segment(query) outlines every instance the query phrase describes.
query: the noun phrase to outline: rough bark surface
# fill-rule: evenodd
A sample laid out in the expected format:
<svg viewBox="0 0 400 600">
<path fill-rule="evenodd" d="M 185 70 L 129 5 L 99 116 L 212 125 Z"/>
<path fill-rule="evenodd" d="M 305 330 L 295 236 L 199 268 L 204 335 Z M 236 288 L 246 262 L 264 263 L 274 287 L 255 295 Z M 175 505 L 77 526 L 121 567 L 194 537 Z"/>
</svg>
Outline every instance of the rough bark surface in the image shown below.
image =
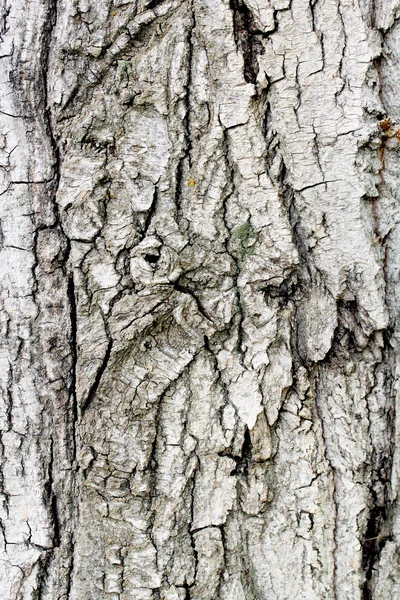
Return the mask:
<svg viewBox="0 0 400 600">
<path fill-rule="evenodd" d="M 0 596 L 5 600 L 393 600 L 400 599 L 399 407 L 400 205 L 400 2 L 396 0 L 155 0 L 2 0 L 0 26 L 1 105 L 0 168 L 1 433 Z"/>
</svg>

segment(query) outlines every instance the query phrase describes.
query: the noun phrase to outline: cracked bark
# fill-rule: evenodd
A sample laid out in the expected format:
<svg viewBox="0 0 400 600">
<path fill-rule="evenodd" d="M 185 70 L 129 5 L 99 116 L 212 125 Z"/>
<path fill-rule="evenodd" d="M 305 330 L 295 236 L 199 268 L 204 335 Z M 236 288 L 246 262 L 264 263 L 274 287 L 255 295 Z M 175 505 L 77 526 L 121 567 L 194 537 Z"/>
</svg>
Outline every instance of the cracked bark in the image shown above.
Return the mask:
<svg viewBox="0 0 400 600">
<path fill-rule="evenodd" d="M 0 442 L 0 586 L 4 600 L 282 600 L 291 597 L 307 600 L 384 600 L 400 598 L 399 407 L 398 395 L 400 234 L 398 224 L 400 105 L 398 0 L 174 0 L 121 3 L 110 0 L 46 1 L 25 4 L 3 0 L 0 23 L 0 66 L 2 70 L 0 159 L 1 379 Z"/>
</svg>

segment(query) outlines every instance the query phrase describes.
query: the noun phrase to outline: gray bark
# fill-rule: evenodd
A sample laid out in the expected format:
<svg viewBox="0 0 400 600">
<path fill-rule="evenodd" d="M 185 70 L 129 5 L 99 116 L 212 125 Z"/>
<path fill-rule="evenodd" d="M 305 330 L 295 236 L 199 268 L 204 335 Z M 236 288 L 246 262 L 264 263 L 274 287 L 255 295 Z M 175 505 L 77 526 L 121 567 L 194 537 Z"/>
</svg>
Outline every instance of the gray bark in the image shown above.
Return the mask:
<svg viewBox="0 0 400 600">
<path fill-rule="evenodd" d="M 394 0 L 78 0 L 1 0 L 0 204 L 1 398 L 0 596 L 4 600 L 394 600 L 400 598 L 399 418 L 400 195 L 400 2 Z"/>
</svg>

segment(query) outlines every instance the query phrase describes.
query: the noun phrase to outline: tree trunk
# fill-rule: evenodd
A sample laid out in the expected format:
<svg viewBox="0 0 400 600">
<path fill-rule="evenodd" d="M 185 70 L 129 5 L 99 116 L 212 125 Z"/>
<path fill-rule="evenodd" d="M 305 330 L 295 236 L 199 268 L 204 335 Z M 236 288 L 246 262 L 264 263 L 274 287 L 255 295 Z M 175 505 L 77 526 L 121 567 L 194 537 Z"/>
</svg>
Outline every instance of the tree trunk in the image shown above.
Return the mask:
<svg viewBox="0 0 400 600">
<path fill-rule="evenodd" d="M 1 11 L 1 258 L 1 364 L 0 595 L 3 600 L 394 600 L 400 599 L 399 407 L 400 195 L 400 3 L 394 0 L 78 0 L 3 0 Z"/>
</svg>

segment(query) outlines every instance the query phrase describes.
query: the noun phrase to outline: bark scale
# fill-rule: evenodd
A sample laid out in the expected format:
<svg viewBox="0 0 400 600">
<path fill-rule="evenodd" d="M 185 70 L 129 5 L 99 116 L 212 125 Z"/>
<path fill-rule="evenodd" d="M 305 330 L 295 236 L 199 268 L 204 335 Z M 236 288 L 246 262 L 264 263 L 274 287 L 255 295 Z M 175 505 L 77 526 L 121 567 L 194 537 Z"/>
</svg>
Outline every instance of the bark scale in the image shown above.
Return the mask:
<svg viewBox="0 0 400 600">
<path fill-rule="evenodd" d="M 4 0 L 1 9 L 1 257 L 1 440 L 0 581 L 3 600 L 285 600 L 393 600 L 400 597 L 398 398 L 400 232 L 399 227 L 400 52 L 399 3 L 395 0 L 215 0 L 120 1 Z"/>
</svg>

